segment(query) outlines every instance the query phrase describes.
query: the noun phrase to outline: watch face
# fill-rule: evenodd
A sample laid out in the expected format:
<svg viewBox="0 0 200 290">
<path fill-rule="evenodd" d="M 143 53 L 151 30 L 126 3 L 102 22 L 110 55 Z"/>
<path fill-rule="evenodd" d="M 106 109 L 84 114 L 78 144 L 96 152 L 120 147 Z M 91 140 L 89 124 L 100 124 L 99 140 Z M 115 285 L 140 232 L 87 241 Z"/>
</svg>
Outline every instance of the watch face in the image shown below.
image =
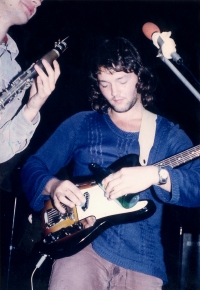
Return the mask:
<svg viewBox="0 0 200 290">
<path fill-rule="evenodd" d="M 160 172 L 160 176 L 164 179 L 166 179 L 168 177 L 168 173 L 166 169 L 161 169 Z"/>
</svg>

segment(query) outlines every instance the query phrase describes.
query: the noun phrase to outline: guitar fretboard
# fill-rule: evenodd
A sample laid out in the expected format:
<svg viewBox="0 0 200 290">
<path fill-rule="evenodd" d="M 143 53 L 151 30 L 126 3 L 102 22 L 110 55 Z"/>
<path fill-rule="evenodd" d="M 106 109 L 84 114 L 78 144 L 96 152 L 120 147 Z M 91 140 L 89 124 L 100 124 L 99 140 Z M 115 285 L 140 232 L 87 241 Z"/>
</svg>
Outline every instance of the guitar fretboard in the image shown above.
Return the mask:
<svg viewBox="0 0 200 290">
<path fill-rule="evenodd" d="M 200 145 L 198 145 L 196 146 L 191 148 L 175 155 L 173 156 L 158 162 L 153 165 L 156 166 L 161 165 L 164 166 L 169 166 L 173 168 L 183 164 L 194 159 L 199 157 L 200 155 Z"/>
</svg>

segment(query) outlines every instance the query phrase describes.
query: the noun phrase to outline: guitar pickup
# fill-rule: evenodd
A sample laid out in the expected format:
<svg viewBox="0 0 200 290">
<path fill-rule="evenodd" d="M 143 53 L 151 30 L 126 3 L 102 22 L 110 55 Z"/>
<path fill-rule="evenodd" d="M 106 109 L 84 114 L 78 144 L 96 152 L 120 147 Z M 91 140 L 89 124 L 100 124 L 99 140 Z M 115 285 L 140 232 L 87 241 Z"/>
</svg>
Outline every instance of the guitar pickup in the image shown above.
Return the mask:
<svg viewBox="0 0 200 290">
<path fill-rule="evenodd" d="M 88 208 L 89 204 L 89 200 L 90 196 L 88 192 L 86 192 L 82 195 L 84 195 L 86 199 L 85 205 L 84 203 L 84 206 L 81 207 L 83 211 L 86 211 Z"/>
</svg>

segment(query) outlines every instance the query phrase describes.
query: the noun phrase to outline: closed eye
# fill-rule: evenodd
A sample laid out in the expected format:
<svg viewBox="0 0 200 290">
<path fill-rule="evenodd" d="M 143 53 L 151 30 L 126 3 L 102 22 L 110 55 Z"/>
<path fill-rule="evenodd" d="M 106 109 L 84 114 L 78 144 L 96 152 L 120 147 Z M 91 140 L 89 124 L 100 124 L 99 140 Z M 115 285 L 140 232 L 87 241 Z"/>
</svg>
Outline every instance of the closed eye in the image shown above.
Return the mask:
<svg viewBox="0 0 200 290">
<path fill-rule="evenodd" d="M 128 81 L 127 77 L 121 77 L 123 78 L 118 78 L 117 82 L 118 80 L 118 83 L 122 84 L 126 84 Z"/>
<path fill-rule="evenodd" d="M 119 82 L 121 84 L 126 84 L 128 82 L 126 81 L 121 82 L 123 81 Z"/>
<path fill-rule="evenodd" d="M 108 84 L 104 83 L 100 83 L 100 86 L 104 88 L 108 87 Z"/>
</svg>

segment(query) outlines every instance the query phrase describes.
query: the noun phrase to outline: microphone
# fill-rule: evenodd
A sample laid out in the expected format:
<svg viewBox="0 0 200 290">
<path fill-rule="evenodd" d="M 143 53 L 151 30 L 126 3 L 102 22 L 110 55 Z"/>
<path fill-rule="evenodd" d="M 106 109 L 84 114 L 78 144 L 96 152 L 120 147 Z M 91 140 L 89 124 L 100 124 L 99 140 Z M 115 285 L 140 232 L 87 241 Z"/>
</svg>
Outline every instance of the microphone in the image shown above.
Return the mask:
<svg viewBox="0 0 200 290">
<path fill-rule="evenodd" d="M 158 26 L 153 23 L 149 22 L 148 22 L 143 25 L 142 30 L 144 34 L 148 39 L 152 40 L 154 45 L 159 49 L 159 53 L 158 56 L 177 76 L 194 95 L 200 102 L 200 95 L 199 93 L 187 80 L 178 70 L 172 63 L 172 62 L 167 59 L 172 59 L 178 64 L 179 64 L 183 65 L 183 61 L 181 57 L 176 53 L 176 45 L 173 39 L 170 38 L 171 34 L 171 32 L 164 32 L 160 33 L 160 30 Z"/>
<path fill-rule="evenodd" d="M 162 32 L 161 34 L 159 27 L 155 24 L 151 22 L 148 22 L 143 25 L 142 30 L 145 36 L 149 39 L 153 41 L 153 43 L 156 47 L 161 49 L 162 53 L 165 58 L 170 59 L 172 58 L 177 64 L 181 64 L 183 61 L 181 57 L 176 52 L 176 45 L 173 39 L 171 37 L 170 39 L 171 33 L 172 32 Z"/>
<path fill-rule="evenodd" d="M 144 24 L 142 28 L 142 30 L 144 34 L 148 39 L 152 40 L 152 37 L 153 33 L 158 32 L 160 33 L 160 30 L 158 26 L 153 23 L 149 22 L 148 22 Z"/>
</svg>

